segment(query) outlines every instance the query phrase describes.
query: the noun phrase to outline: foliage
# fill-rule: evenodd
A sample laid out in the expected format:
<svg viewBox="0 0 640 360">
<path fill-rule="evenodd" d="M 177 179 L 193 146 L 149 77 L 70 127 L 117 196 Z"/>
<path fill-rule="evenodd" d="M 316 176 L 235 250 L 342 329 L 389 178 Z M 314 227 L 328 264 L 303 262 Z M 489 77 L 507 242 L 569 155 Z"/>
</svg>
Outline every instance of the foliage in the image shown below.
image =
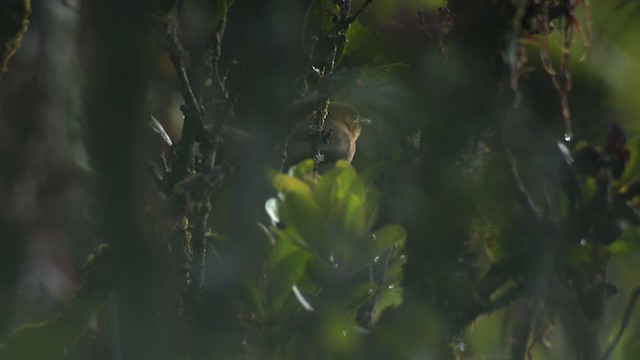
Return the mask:
<svg viewBox="0 0 640 360">
<path fill-rule="evenodd" d="M 635 76 L 640 74 L 637 30 L 622 31 L 614 19 L 631 23 L 640 9 L 623 1 L 591 4 L 582 0 L 473 0 L 378 2 L 367 0 L 244 1 L 222 0 L 117 0 L 106 2 L 83 1 L 77 16 L 79 42 L 83 76 L 76 79 L 74 65 L 51 53 L 49 19 L 57 16 L 44 2 L 34 3 L 34 37 L 27 31 L 24 59 L 13 58 L 7 89 L 0 88 L 3 142 L 0 153 L 0 196 L 3 202 L 0 223 L 0 258 L 0 359 L 112 359 L 293 359 L 542 358 L 619 359 L 636 357 L 639 313 L 634 310 L 640 291 L 631 269 L 637 269 L 640 246 L 640 140 L 633 119 L 637 111 Z M 22 270 L 54 265 L 41 259 L 41 238 L 63 238 L 50 248 L 71 249 L 73 262 L 63 265 L 84 278 L 66 301 L 31 292 Z M 324 147 L 337 135 L 327 121 L 331 102 L 344 102 L 373 123 L 362 127 L 353 163 L 325 161 Z M 272 169 L 284 164 L 292 129 L 308 130 L 308 159 L 283 173 Z M 27 14 L 11 9 L 14 43 L 24 30 Z M 67 139 L 56 116 L 68 118 L 69 127 L 86 129 L 82 139 Z M 70 102 L 59 88 L 82 97 Z M 64 154 L 46 162 L 41 154 Z M 83 268 L 89 248 L 97 250 Z M 43 289 L 56 288 L 53 283 L 37 283 Z"/>
<path fill-rule="evenodd" d="M 265 230 L 272 244 L 265 261 L 263 280 L 247 289 L 252 296 L 250 307 L 252 314 L 246 318 L 252 320 L 246 324 L 250 331 L 265 337 L 258 343 L 267 343 L 276 358 L 296 358 L 311 357 L 332 358 L 338 355 L 351 355 L 387 308 L 400 305 L 402 301 L 402 277 L 403 249 L 406 233 L 399 225 L 386 225 L 374 231 L 372 229 L 377 218 L 378 196 L 356 173 L 348 163 L 339 160 L 334 170 L 316 179 L 313 175 L 313 161 L 307 160 L 294 167 L 288 175 L 269 170 L 269 177 L 279 196 L 266 203 L 274 209 L 269 211 L 274 225 Z M 299 334 L 295 329 L 307 329 Z"/>
</svg>

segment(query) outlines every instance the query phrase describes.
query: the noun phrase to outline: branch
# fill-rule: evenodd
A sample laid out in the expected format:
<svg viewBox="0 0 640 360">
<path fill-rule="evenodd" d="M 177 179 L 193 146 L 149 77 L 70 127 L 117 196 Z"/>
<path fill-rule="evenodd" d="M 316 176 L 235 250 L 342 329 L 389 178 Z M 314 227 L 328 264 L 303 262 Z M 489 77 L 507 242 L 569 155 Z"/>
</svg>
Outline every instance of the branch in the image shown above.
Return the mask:
<svg viewBox="0 0 640 360">
<path fill-rule="evenodd" d="M 635 305 L 637 301 L 640 296 L 640 286 L 633 291 L 631 296 L 624 315 L 622 323 L 614 340 L 609 346 L 602 356 L 602 360 L 608 360 L 619 342 L 623 334 L 631 319 Z"/>
<path fill-rule="evenodd" d="M 187 108 L 187 114 L 185 114 L 185 128 L 188 127 L 198 131 L 204 131 L 204 122 L 203 109 L 199 104 L 194 93 L 189 81 L 186 69 L 182 60 L 183 49 L 179 42 L 175 28 L 173 25 L 169 24 L 168 31 L 168 37 L 169 41 L 167 47 L 167 51 L 176 71 L 182 89 L 183 95 Z M 186 135 L 191 136 L 186 130 L 183 133 L 183 140 Z"/>
<path fill-rule="evenodd" d="M 373 3 L 373 0 L 366 0 L 360 8 L 354 13 L 348 17 L 348 23 L 350 24 L 354 22 L 360 14 L 364 12 L 367 6 L 368 6 Z"/>
</svg>

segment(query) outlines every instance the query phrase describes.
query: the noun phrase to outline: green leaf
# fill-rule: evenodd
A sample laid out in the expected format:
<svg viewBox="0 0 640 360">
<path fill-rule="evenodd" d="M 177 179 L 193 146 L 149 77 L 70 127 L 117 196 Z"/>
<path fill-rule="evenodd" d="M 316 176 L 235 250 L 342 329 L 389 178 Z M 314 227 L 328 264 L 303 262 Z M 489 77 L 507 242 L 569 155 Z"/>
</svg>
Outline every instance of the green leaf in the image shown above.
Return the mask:
<svg viewBox="0 0 640 360">
<path fill-rule="evenodd" d="M 569 250 L 565 256 L 565 260 L 568 265 L 580 271 L 592 271 L 602 266 L 610 258 L 611 252 L 607 247 L 597 246 L 591 244 L 587 244 L 583 246 L 577 246 Z"/>
<path fill-rule="evenodd" d="M 279 311 L 287 298 L 292 295 L 292 286 L 298 282 L 305 275 L 305 268 L 310 256 L 306 253 L 299 251 L 288 255 L 276 264 L 267 274 L 268 278 L 267 289 L 267 298 L 270 309 L 276 312 Z"/>
<path fill-rule="evenodd" d="M 376 323 L 379 319 L 383 312 L 387 309 L 391 307 L 397 307 L 401 305 L 403 301 L 403 291 L 402 287 L 398 286 L 392 286 L 390 285 L 385 288 L 381 290 L 379 297 L 376 302 L 371 314 L 372 319 L 372 323 Z"/>
<path fill-rule="evenodd" d="M 359 198 L 351 194 L 346 194 L 346 197 L 336 205 L 329 215 L 328 220 L 328 227 L 330 228 L 340 235 L 341 241 L 347 240 L 351 244 L 356 244 L 355 240 L 359 239 L 364 235 L 365 223 L 365 213 L 363 205 Z"/>
<path fill-rule="evenodd" d="M 324 214 L 328 214 L 333 208 L 333 206 L 340 196 L 339 191 L 339 187 L 338 178 L 345 168 L 336 168 L 321 177 L 313 193 L 317 203 Z"/>
<path fill-rule="evenodd" d="M 314 197 L 324 213 L 329 213 L 335 210 L 336 204 L 341 202 L 350 194 L 357 196 L 363 202 L 366 195 L 366 192 L 363 184 L 358 178 L 357 174 L 351 165 L 345 161 L 337 161 L 335 169 L 322 176 L 314 190 Z"/>
<path fill-rule="evenodd" d="M 403 246 L 406 238 L 406 230 L 402 227 L 398 225 L 387 225 L 373 234 L 372 235 L 371 247 L 374 254 L 378 255 L 382 253 L 387 249 L 393 246 Z"/>
<path fill-rule="evenodd" d="M 628 186 L 636 180 L 640 175 L 640 137 L 636 137 L 631 139 L 626 143 L 625 148 L 629 151 L 630 157 L 628 162 L 622 175 L 617 179 L 611 182 L 611 187 L 619 190 L 619 192 L 626 192 Z"/>
<path fill-rule="evenodd" d="M 367 191 L 367 195 L 365 203 L 363 204 L 364 208 L 365 216 L 365 231 L 369 232 L 375 223 L 378 219 L 379 204 L 380 194 L 376 191 L 370 189 Z"/>
<path fill-rule="evenodd" d="M 622 234 L 621 237 L 611 243 L 607 247 L 613 254 L 620 253 L 629 253 L 636 252 L 640 251 L 640 234 L 639 229 L 633 226 L 628 226 Z"/>
<path fill-rule="evenodd" d="M 267 173 L 267 176 L 270 181 L 275 189 L 280 193 L 297 193 L 305 195 L 309 195 L 311 192 L 311 188 L 308 184 L 301 180 L 291 176 L 277 172 L 273 170 L 269 169 Z"/>
<path fill-rule="evenodd" d="M 302 249 L 298 246 L 293 238 L 289 236 L 286 232 L 276 228 L 273 229 L 273 231 L 278 237 L 271 249 L 269 257 L 269 262 L 270 266 L 274 266 L 288 256 L 293 253 Z"/>
<path fill-rule="evenodd" d="M 360 243 L 361 249 L 354 256 L 350 264 L 349 264 L 354 271 L 357 271 L 365 267 L 384 255 L 386 251 L 394 249 L 401 249 L 403 248 L 406 235 L 406 231 L 401 226 L 395 225 L 387 225 L 376 232 L 372 233 L 370 237 L 366 237 L 364 242 Z M 396 255 L 401 250 L 397 250 Z"/>
<path fill-rule="evenodd" d="M 351 312 L 355 313 L 358 309 L 361 306 L 374 296 L 376 292 L 377 288 L 377 284 L 367 281 L 354 286 L 345 294 L 345 299 L 343 303 L 346 309 Z"/>
<path fill-rule="evenodd" d="M 389 258 L 385 269 L 384 270 L 384 275 L 383 282 L 384 286 L 397 285 L 401 283 L 403 277 L 403 273 L 402 268 L 405 262 L 403 258 L 404 242 L 399 242 L 394 245 L 393 251 L 389 254 Z"/>
<path fill-rule="evenodd" d="M 309 180 L 306 182 L 312 181 L 313 179 L 314 165 L 314 161 L 311 159 L 307 159 L 290 168 L 287 175 L 300 179 Z"/>
<path fill-rule="evenodd" d="M 283 221 L 287 227 L 293 226 L 304 241 L 304 242 L 313 247 L 321 243 L 324 238 L 324 226 L 326 219 L 322 215 L 318 206 L 312 197 L 293 192 L 287 195 L 281 207 L 281 216 Z"/>
</svg>

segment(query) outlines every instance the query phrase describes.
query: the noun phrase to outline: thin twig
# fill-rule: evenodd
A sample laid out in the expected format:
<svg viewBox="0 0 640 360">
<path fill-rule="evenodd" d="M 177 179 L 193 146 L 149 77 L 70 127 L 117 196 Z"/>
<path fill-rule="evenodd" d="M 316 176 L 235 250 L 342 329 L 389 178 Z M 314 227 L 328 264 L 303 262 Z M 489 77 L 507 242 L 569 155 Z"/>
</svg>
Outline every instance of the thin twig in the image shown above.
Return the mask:
<svg viewBox="0 0 640 360">
<path fill-rule="evenodd" d="M 604 353 L 602 357 L 603 360 L 608 360 L 613 352 L 615 348 L 621 339 L 624 332 L 626 328 L 629 324 L 637 301 L 640 296 L 640 286 L 636 287 L 631 296 L 624 315 L 622 323 L 615 338 Z"/>
<path fill-rule="evenodd" d="M 542 211 L 539 208 L 534 201 L 531 195 L 524 184 L 517 167 L 515 156 L 513 154 L 510 150 L 508 145 L 506 139 L 504 139 L 505 150 L 510 167 L 510 169 L 514 182 L 516 186 L 518 198 L 527 210 L 536 220 L 541 221 L 544 219 Z"/>
<path fill-rule="evenodd" d="M 183 49 L 179 42 L 176 31 L 173 25 L 169 25 L 168 33 L 169 37 L 168 51 L 169 57 L 174 66 L 177 75 L 183 91 L 183 95 L 187 108 L 191 112 L 196 112 L 193 114 L 185 114 L 185 123 L 193 126 L 199 131 L 204 131 L 204 122 L 203 111 L 197 100 L 190 83 L 182 58 Z M 188 115 L 195 115 L 197 120 L 194 124 L 192 116 Z"/>
<path fill-rule="evenodd" d="M 373 3 L 373 0 L 366 0 L 363 4 L 356 12 L 349 16 L 347 21 L 348 21 L 349 24 L 353 23 L 361 13 L 365 11 L 366 7 Z"/>
</svg>

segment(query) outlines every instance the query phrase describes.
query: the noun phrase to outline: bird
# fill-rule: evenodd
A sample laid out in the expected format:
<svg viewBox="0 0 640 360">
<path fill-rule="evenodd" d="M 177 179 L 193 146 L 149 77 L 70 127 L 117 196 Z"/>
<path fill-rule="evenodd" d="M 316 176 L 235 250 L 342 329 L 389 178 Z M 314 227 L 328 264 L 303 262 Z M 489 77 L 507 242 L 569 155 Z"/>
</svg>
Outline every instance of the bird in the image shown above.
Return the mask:
<svg viewBox="0 0 640 360">
<path fill-rule="evenodd" d="M 335 164 L 338 160 L 344 160 L 351 163 L 356 153 L 356 143 L 361 133 L 362 125 L 370 123 L 369 119 L 362 118 L 357 109 L 350 105 L 342 102 L 330 102 L 327 108 L 327 113 L 321 137 L 323 141 L 320 145 L 319 151 L 323 161 L 318 165 L 318 172 L 322 174 L 334 168 Z M 313 151 L 312 144 L 314 135 L 318 137 L 316 121 L 313 116 L 308 116 L 294 123 L 279 151 L 275 151 L 279 160 L 273 159 L 272 165 L 278 163 L 281 171 L 286 172 L 292 167 L 304 160 L 313 158 Z M 224 125 L 223 130 L 227 139 L 227 145 L 232 148 L 245 147 L 256 141 L 255 135 L 232 125 Z M 231 142 L 244 145 L 232 146 Z"/>
<path fill-rule="evenodd" d="M 323 141 L 318 148 L 323 160 L 319 163 L 318 172 L 323 173 L 333 168 L 337 160 L 344 160 L 351 164 L 357 150 L 356 143 L 361 133 L 363 123 L 370 123 L 368 119 L 362 118 L 356 108 L 348 104 L 340 102 L 329 103 L 321 137 Z M 313 117 L 309 117 L 304 120 L 298 122 L 288 136 L 285 149 L 282 170 L 286 171 L 295 164 L 312 157 L 313 148 L 312 147 L 313 137 L 318 135 L 316 122 Z"/>
</svg>

